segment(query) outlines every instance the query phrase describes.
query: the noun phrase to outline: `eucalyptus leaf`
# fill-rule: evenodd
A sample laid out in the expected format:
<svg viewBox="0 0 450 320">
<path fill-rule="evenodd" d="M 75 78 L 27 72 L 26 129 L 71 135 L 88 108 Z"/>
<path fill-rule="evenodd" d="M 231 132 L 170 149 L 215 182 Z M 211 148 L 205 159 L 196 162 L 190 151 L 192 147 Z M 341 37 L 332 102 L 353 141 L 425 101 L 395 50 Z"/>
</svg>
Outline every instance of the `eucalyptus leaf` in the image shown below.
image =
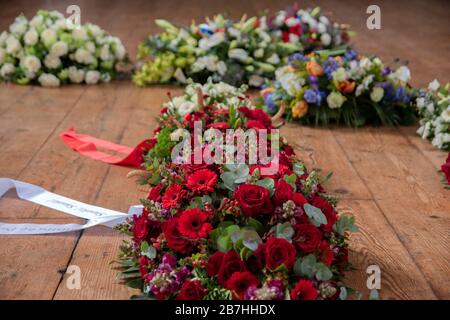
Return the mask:
<svg viewBox="0 0 450 320">
<path fill-rule="evenodd" d="M 331 279 L 333 275 L 330 269 L 324 264 L 320 262 L 318 263 L 316 263 L 315 268 L 316 272 L 315 277 L 316 275 L 317 280 L 322 281 L 327 281 Z"/>
<path fill-rule="evenodd" d="M 225 253 L 229 251 L 232 247 L 232 244 L 231 239 L 229 235 L 222 235 L 218 237 L 217 242 L 217 246 L 218 250 Z"/>
<path fill-rule="evenodd" d="M 305 203 L 303 207 L 307 216 L 311 219 L 312 224 L 316 226 L 317 227 L 321 226 L 319 225 L 327 224 L 327 219 L 326 217 L 320 209 L 309 204 L 310 203 Z"/>
</svg>

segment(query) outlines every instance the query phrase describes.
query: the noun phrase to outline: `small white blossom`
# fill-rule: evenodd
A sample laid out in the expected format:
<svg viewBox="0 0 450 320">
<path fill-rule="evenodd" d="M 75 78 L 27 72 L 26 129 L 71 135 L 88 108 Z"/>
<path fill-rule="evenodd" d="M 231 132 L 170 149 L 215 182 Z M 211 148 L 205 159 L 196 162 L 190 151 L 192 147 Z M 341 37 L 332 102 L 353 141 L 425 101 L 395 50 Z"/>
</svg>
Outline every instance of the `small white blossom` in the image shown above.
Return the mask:
<svg viewBox="0 0 450 320">
<path fill-rule="evenodd" d="M 97 84 L 100 79 L 100 74 L 98 71 L 92 70 L 90 70 L 86 72 L 85 78 L 85 82 L 88 84 Z"/>
<path fill-rule="evenodd" d="M 39 76 L 38 80 L 41 85 L 45 87 L 57 87 L 60 85 L 60 81 L 55 75 L 51 74 L 44 73 Z"/>
</svg>

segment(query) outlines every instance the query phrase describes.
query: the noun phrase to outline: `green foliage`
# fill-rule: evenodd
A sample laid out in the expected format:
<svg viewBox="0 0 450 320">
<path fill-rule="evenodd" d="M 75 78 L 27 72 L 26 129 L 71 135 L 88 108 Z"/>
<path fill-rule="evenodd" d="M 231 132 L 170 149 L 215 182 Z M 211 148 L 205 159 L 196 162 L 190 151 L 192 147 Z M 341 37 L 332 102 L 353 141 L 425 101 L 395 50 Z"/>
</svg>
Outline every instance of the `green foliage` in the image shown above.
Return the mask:
<svg viewBox="0 0 450 320">
<path fill-rule="evenodd" d="M 310 219 L 311 223 L 317 227 L 321 226 L 319 225 L 327 224 L 327 219 L 326 217 L 320 209 L 309 204 L 310 203 L 305 203 L 303 206 L 304 209 L 306 214 Z"/>
</svg>

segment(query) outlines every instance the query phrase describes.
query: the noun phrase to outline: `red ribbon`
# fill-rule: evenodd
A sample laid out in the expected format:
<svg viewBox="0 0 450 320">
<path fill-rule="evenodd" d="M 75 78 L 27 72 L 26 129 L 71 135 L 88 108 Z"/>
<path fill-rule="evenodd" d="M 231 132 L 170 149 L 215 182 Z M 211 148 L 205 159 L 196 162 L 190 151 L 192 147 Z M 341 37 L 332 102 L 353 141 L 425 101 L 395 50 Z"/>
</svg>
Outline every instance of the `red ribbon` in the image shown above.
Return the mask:
<svg viewBox="0 0 450 320">
<path fill-rule="evenodd" d="M 84 156 L 110 164 L 125 166 L 140 167 L 144 160 L 143 155 L 154 146 L 154 142 L 151 140 L 145 140 L 141 142 L 134 148 L 117 144 L 107 141 L 95 138 L 88 135 L 80 134 L 75 132 L 74 128 L 70 128 L 70 129 L 60 134 L 60 137 L 70 148 Z M 120 153 L 124 155 L 124 157 L 120 157 L 108 154 L 98 150 L 98 147 L 111 151 Z"/>
</svg>

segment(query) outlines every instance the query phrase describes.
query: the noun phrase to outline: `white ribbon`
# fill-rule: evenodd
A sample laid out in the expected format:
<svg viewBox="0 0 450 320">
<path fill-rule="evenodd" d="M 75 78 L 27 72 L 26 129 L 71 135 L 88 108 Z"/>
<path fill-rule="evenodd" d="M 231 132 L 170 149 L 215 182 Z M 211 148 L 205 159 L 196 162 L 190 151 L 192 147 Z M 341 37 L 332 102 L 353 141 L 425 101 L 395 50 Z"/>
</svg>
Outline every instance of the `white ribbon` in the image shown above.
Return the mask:
<svg viewBox="0 0 450 320">
<path fill-rule="evenodd" d="M 38 186 L 27 183 L 6 178 L 0 178 L 0 199 L 9 190 L 15 188 L 18 197 L 23 200 L 32 202 L 65 213 L 88 220 L 85 224 L 42 224 L 26 223 L 22 224 L 10 223 L 0 223 L 0 234 L 17 235 L 49 234 L 76 231 L 92 227 L 100 224 L 112 227 L 123 222 L 127 218 L 135 214 L 140 214 L 142 210 L 142 206 L 138 205 L 130 207 L 127 214 L 120 212 L 87 204 L 58 195 L 50 192 Z"/>
</svg>

